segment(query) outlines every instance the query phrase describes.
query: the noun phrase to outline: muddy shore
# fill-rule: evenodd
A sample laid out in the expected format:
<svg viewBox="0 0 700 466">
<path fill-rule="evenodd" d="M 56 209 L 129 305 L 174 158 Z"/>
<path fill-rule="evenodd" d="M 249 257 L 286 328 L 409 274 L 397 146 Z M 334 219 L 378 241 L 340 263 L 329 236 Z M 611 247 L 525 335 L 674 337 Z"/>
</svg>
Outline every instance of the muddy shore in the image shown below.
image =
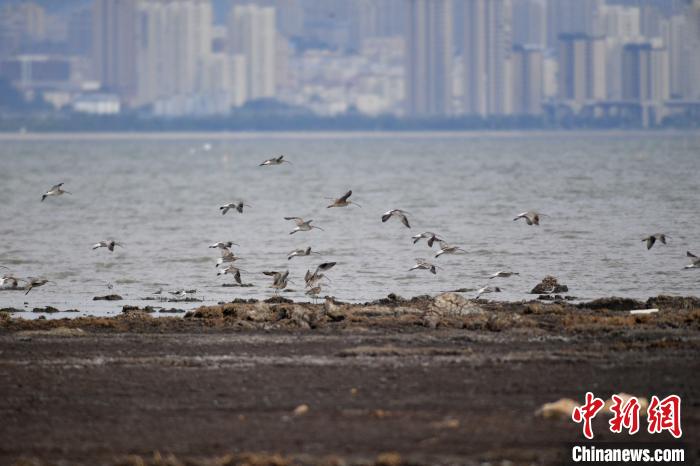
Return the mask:
<svg viewBox="0 0 700 466">
<path fill-rule="evenodd" d="M 320 304 L 293 303 L 281 298 L 265 301 L 243 301 L 199 308 L 182 316 L 153 318 L 153 313 L 133 309 L 111 318 L 83 317 L 53 320 L 24 320 L 0 311 L 0 464 L 210 465 L 473 464 L 566 464 L 567 444 L 583 440 L 580 427 L 565 419 L 545 419 L 534 414 L 542 404 L 567 397 L 580 401 L 587 389 L 604 398 L 621 391 L 640 396 L 679 394 L 683 400 L 683 442 L 692 465 L 700 455 L 700 298 L 655 297 L 645 302 L 611 298 L 576 305 L 565 302 L 501 303 L 467 300 L 456 294 L 404 299 L 395 296 L 362 305 L 339 303 L 329 299 Z M 606 415 L 595 418 L 596 441 L 673 442 L 669 434 L 621 436 L 608 432 Z M 647 314 L 630 314 L 639 309 L 659 309 Z"/>
</svg>

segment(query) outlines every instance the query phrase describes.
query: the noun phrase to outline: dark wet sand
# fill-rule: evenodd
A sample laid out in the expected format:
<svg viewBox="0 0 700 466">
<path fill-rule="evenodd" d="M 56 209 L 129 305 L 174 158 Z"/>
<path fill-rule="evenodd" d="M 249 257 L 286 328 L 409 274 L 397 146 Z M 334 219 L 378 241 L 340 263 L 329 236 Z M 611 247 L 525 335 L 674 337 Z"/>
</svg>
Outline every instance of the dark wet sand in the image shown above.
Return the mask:
<svg viewBox="0 0 700 466">
<path fill-rule="evenodd" d="M 587 389 L 604 398 L 620 391 L 642 396 L 678 394 L 683 398 L 684 442 L 695 459 L 700 445 L 700 309 L 695 301 L 662 301 L 661 312 L 647 316 L 630 316 L 628 310 L 582 309 L 566 304 L 486 304 L 460 301 L 451 305 L 426 298 L 362 306 L 241 303 L 202 309 L 184 318 L 154 318 L 136 311 L 117 318 L 29 321 L 0 317 L 0 464 L 12 464 L 20 457 L 37 459 L 35 464 L 338 464 L 511 464 L 564 464 L 569 443 L 583 440 L 580 428 L 568 420 L 541 419 L 533 414 L 542 404 L 565 397 L 581 400 Z M 599 415 L 595 424 L 596 440 L 611 441 L 629 438 L 609 433 L 604 415 Z M 651 436 L 645 433 L 634 436 L 634 441 L 670 441 L 669 434 Z M 309 412 L 294 416 L 293 410 L 306 403 Z M 637 306 L 613 301 L 607 307 Z"/>
</svg>

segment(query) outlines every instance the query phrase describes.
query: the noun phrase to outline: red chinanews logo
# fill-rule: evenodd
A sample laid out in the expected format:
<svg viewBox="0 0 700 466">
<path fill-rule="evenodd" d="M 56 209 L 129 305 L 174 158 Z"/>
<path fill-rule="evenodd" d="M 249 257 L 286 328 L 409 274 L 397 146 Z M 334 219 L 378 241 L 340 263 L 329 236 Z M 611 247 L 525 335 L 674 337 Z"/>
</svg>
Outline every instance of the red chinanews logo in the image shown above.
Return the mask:
<svg viewBox="0 0 700 466">
<path fill-rule="evenodd" d="M 647 409 L 647 430 L 651 435 L 667 431 L 675 438 L 680 438 L 682 434 L 681 423 L 681 398 L 677 395 L 670 395 L 661 400 L 654 394 Z M 637 397 L 630 397 L 626 400 L 617 395 L 613 395 L 610 410 L 613 416 L 609 421 L 610 431 L 614 433 L 622 433 L 624 428 L 630 436 L 636 434 L 640 428 L 640 413 L 641 405 Z M 582 424 L 583 435 L 589 440 L 594 438 L 592 420 L 605 405 L 604 401 L 600 398 L 595 397 L 593 393 L 587 392 L 585 398 L 585 403 L 581 406 L 577 406 L 572 412 L 572 420 L 577 423 Z"/>
</svg>

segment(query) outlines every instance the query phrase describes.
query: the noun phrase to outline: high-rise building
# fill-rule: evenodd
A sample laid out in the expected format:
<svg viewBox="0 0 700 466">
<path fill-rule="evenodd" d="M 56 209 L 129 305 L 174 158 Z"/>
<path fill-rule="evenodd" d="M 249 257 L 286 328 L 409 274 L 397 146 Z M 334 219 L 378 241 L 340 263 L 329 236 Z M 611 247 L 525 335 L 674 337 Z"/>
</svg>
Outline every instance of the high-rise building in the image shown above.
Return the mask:
<svg viewBox="0 0 700 466">
<path fill-rule="evenodd" d="M 512 5 L 510 0 L 464 0 L 464 33 L 462 51 L 465 69 L 464 84 L 464 110 L 467 114 L 490 115 L 506 115 L 512 113 L 512 75 L 511 68 L 512 40 L 511 23 Z"/>
<path fill-rule="evenodd" d="M 118 94 L 128 99 L 134 97 L 136 90 L 136 65 L 135 40 L 136 10 L 137 0 L 96 0 L 93 5 L 92 16 L 92 65 L 95 78 L 99 81 L 104 89 Z"/>
<path fill-rule="evenodd" d="M 513 44 L 522 45 L 534 46 L 542 48 L 546 46 L 547 34 L 546 0 L 513 0 Z"/>
<path fill-rule="evenodd" d="M 2 58 L 21 51 L 23 47 L 30 44 L 44 39 L 46 35 L 47 27 L 46 15 L 44 9 L 35 3 L 31 2 L 23 2 L 15 5 L 10 4 L 5 5 L 0 8 L 0 58 Z"/>
<path fill-rule="evenodd" d="M 558 48 L 558 37 L 562 34 L 583 34 L 591 36 L 597 36 L 601 34 L 602 30 L 602 9 L 605 3 L 604 0 L 548 0 L 547 7 L 547 45 L 552 49 Z"/>
<path fill-rule="evenodd" d="M 663 40 L 669 52 L 670 93 L 674 99 L 700 99 L 700 52 L 700 35 L 694 26 L 690 15 L 676 15 L 668 19 L 668 27 Z"/>
<path fill-rule="evenodd" d="M 583 34 L 562 34 L 559 38 L 559 78 L 558 87 L 559 99 L 579 106 L 591 100 L 604 100 L 606 96 L 606 50 L 604 38 L 594 37 Z"/>
<path fill-rule="evenodd" d="M 533 46 L 526 46 L 514 45 L 513 62 L 514 90 L 513 95 L 513 113 L 518 114 L 522 114 L 537 115 L 542 113 L 543 89 L 543 53 L 541 48 Z"/>
<path fill-rule="evenodd" d="M 67 34 L 68 49 L 71 54 L 77 55 L 88 56 L 91 54 L 92 32 L 92 10 L 88 7 L 84 7 L 72 12 L 68 21 Z"/>
<path fill-rule="evenodd" d="M 630 44 L 624 46 L 623 57 L 623 99 L 644 102 L 661 103 L 669 98 L 669 85 L 668 50 L 658 41 Z"/>
<path fill-rule="evenodd" d="M 212 40 L 212 10 L 210 0 L 138 0 L 136 13 L 135 44 L 137 72 L 137 104 L 149 103 L 157 99 L 179 95 L 183 95 L 206 90 L 203 85 L 203 72 L 210 64 Z"/>
<path fill-rule="evenodd" d="M 609 5 L 602 8 L 602 21 L 606 44 L 606 91 L 608 100 L 622 100 L 622 53 L 624 45 L 631 42 L 637 42 L 641 39 L 640 24 L 640 9 L 636 7 L 629 7 L 617 5 Z"/>
<path fill-rule="evenodd" d="M 451 111 L 451 90 L 452 68 L 452 27 L 451 0 L 408 0 L 407 5 L 406 54 L 405 78 L 406 82 L 406 113 L 411 116 L 434 116 L 449 115 Z"/>
<path fill-rule="evenodd" d="M 268 98 L 276 96 L 276 44 L 275 9 L 271 7 L 261 7 L 251 4 L 249 5 L 236 5 L 231 9 L 228 20 L 228 53 L 233 54 L 239 54 L 245 56 L 247 95 L 248 99 Z"/>
</svg>

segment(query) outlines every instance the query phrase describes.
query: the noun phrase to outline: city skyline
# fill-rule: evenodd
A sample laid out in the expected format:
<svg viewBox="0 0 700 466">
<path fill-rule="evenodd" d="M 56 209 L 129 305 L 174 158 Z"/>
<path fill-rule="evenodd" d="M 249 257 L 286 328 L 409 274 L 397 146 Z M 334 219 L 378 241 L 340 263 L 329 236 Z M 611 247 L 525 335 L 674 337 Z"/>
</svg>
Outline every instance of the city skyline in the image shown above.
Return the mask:
<svg viewBox="0 0 700 466">
<path fill-rule="evenodd" d="M 302 108 L 322 117 L 352 113 L 373 116 L 436 118 L 467 116 L 482 118 L 527 117 L 639 118 L 643 126 L 659 126 L 667 116 L 697 115 L 700 87 L 700 1 L 665 0 L 359 0 L 352 2 L 333 0 L 83 0 L 63 3 L 61 8 L 37 1 L 0 1 L 0 76 L 27 100 L 35 100 L 55 110 L 97 114 L 138 113 L 166 117 L 229 115 L 250 103 L 265 101 Z"/>
</svg>

